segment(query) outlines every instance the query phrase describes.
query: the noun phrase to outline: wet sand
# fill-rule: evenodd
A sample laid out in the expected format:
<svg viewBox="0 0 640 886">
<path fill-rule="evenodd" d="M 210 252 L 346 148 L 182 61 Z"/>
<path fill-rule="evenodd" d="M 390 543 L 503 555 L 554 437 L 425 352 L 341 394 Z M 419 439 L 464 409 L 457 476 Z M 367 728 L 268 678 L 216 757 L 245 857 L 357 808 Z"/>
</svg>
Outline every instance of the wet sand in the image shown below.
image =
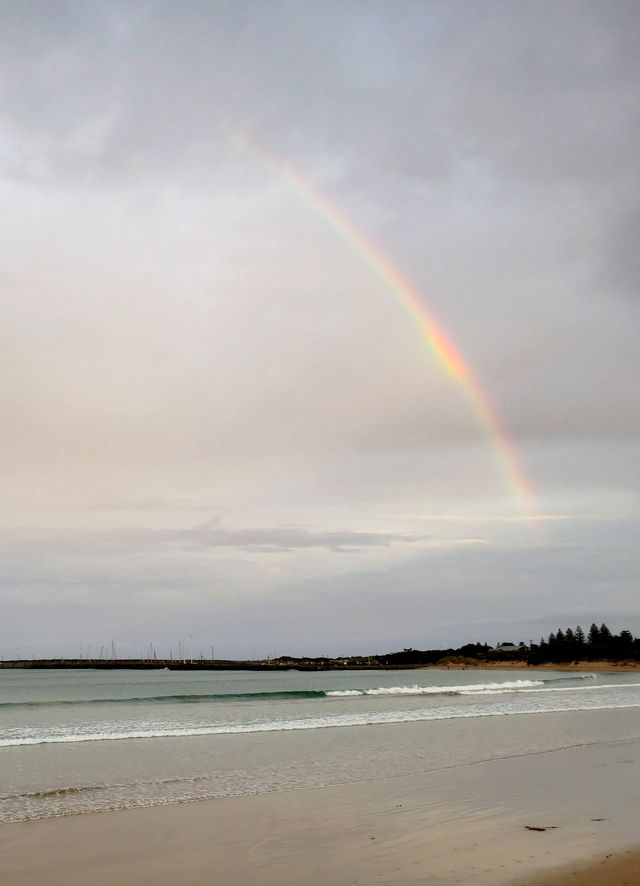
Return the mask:
<svg viewBox="0 0 640 886">
<path fill-rule="evenodd" d="M 141 884 L 199 886 L 237 882 L 254 886 L 343 886 L 347 884 L 478 884 L 541 884 L 618 882 L 576 878 L 561 867 L 624 851 L 638 843 L 637 814 L 640 804 L 640 739 L 513 757 L 400 777 L 344 785 L 9 824 L 0 827 L 0 883 L 4 886 L 86 886 L 137 886 Z M 557 879 L 531 879 L 552 872 Z"/>
<path fill-rule="evenodd" d="M 620 854 L 608 854 L 587 864 L 574 864 L 530 880 L 527 886 L 565 886 L 569 884 L 576 886 L 640 886 L 640 850 L 630 849 Z"/>
</svg>

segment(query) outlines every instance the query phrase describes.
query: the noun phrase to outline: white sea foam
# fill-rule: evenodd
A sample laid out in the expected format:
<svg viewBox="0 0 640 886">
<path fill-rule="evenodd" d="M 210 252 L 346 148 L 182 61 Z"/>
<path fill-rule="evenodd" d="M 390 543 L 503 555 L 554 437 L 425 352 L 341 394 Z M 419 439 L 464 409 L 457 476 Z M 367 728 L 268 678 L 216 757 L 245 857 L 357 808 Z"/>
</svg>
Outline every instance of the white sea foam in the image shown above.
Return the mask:
<svg viewBox="0 0 640 886">
<path fill-rule="evenodd" d="M 600 684 L 592 686 L 551 687 L 547 685 L 544 690 L 545 693 L 559 693 L 586 692 L 625 688 L 636 688 L 640 687 L 640 683 L 626 683 L 624 684 Z M 473 693 L 463 693 L 466 694 L 491 695 L 505 694 L 513 692 L 515 690 L 502 688 L 503 689 L 483 689 Z M 524 693 L 537 692 L 538 690 L 525 687 L 517 691 Z"/>
<path fill-rule="evenodd" d="M 607 704 L 587 704 L 581 703 L 551 707 L 536 705 L 516 709 L 496 706 L 492 710 L 481 707 L 457 707 L 421 709 L 406 711 L 373 711 L 285 720 L 271 720 L 248 723 L 232 723 L 192 725 L 152 723 L 141 726 L 122 724 L 107 725 L 100 731 L 83 730 L 73 731 L 73 727 L 45 730 L 21 731 L 13 735 L 5 733 L 5 737 L 0 740 L 0 746 L 15 746 L 154 738 L 241 734 L 318 729 L 323 728 L 361 726 L 495 716 L 636 708 L 640 708 L 640 702 L 616 702 L 612 700 Z"/>
<path fill-rule="evenodd" d="M 405 686 L 383 687 L 359 690 L 341 690 L 327 691 L 327 697 L 378 696 L 406 696 L 429 695 L 468 694 L 499 690 L 504 691 L 515 691 L 535 687 L 539 688 L 545 686 L 545 682 L 541 680 L 516 680 L 500 682 L 441 686 L 421 686 L 416 684 Z"/>
</svg>

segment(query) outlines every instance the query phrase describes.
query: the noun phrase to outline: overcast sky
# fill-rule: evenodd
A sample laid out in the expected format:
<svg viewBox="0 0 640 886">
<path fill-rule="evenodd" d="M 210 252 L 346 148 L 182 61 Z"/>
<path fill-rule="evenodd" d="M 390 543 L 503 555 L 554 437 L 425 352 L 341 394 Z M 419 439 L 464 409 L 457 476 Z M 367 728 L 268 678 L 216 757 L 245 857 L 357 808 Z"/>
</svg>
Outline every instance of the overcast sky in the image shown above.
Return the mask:
<svg viewBox="0 0 640 886">
<path fill-rule="evenodd" d="M 0 460 L 0 652 L 3 656 L 95 653 L 113 639 L 121 654 L 142 652 L 152 641 L 160 653 L 191 635 L 194 654 L 215 645 L 218 657 L 362 652 L 539 637 L 560 626 L 601 621 L 640 633 L 640 7 L 637 2 L 429 2 L 358 0 L 122 2 L 0 0 L 0 293 Z M 525 503 L 509 483 L 500 454 L 468 397 L 431 354 L 409 312 L 337 229 L 275 167 L 290 169 L 343 213 L 412 284 L 455 344 L 501 420 L 536 495 Z"/>
</svg>

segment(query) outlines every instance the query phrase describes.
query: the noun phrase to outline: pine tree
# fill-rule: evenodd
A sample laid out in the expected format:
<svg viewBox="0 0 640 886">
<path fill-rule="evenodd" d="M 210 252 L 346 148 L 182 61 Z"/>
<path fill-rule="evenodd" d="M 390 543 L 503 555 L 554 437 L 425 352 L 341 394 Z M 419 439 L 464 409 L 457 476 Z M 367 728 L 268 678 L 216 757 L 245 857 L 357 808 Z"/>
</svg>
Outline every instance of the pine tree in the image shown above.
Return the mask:
<svg viewBox="0 0 640 886">
<path fill-rule="evenodd" d="M 579 646 L 583 646 L 585 642 L 585 637 L 582 628 L 578 625 L 575 631 L 575 641 Z"/>
<path fill-rule="evenodd" d="M 588 642 L 590 646 L 595 646 L 599 645 L 600 639 L 600 631 L 595 623 L 592 624 L 589 631 L 588 638 Z"/>
<path fill-rule="evenodd" d="M 632 647 L 633 643 L 633 636 L 629 630 L 623 630 L 620 634 L 620 642 L 622 647 L 626 649 Z"/>
</svg>

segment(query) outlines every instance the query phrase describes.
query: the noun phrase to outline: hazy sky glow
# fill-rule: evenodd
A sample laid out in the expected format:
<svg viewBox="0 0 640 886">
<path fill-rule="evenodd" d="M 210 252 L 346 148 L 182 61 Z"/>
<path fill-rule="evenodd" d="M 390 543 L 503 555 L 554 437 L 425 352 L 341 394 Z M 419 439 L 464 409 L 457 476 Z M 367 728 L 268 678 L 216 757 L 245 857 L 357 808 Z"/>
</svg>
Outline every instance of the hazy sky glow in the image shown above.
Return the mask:
<svg viewBox="0 0 640 886">
<path fill-rule="evenodd" d="M 192 648 L 228 656 L 341 653 L 532 638 L 566 623 L 601 621 L 640 632 L 640 426 L 640 10 L 635 2 L 308 2 L 48 2 L 0 0 L 1 348 L 0 652 L 3 656 L 94 652 L 113 638 L 122 654 L 141 652 L 152 641 L 161 652 L 192 634 Z M 430 351 L 417 318 L 427 311 L 454 344 L 470 374 L 460 384 Z M 417 298 L 413 311 L 380 271 L 382 265 L 403 278 Z M 526 501 L 507 462 L 505 444 L 520 463 L 535 500 Z M 477 406 L 481 396 L 507 435 L 501 445 Z"/>
</svg>

